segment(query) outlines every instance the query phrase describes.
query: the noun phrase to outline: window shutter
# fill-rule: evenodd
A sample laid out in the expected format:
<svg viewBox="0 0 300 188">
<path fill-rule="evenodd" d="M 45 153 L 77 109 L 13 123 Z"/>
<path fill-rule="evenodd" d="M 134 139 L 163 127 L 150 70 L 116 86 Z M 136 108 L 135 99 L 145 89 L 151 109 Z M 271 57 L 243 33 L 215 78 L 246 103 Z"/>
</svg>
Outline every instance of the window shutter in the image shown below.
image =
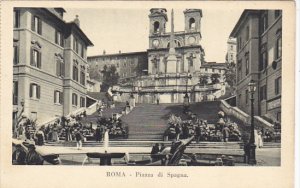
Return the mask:
<svg viewBox="0 0 300 188">
<path fill-rule="evenodd" d="M 75 95 L 75 103 L 76 107 L 78 103 L 78 99 L 76 93 Z"/>
<path fill-rule="evenodd" d="M 54 103 L 56 103 L 56 90 L 54 90 Z"/>
<path fill-rule="evenodd" d="M 61 92 L 59 92 L 59 97 L 60 95 L 59 99 L 59 103 L 62 104 L 63 102 L 63 93 Z"/>
<path fill-rule="evenodd" d="M 33 61 L 34 62 L 33 52 L 33 48 L 31 46 L 30 52 L 31 50 L 30 57 L 30 65 L 34 65 Z"/>
<path fill-rule="evenodd" d="M 34 30 L 35 28 L 34 21 L 34 17 L 36 16 L 32 15 L 31 24 L 31 30 L 34 31 L 36 30 Z"/>
<path fill-rule="evenodd" d="M 65 74 L 65 63 L 63 62 L 61 62 L 60 66 L 61 64 L 61 74 L 64 78 Z"/>
<path fill-rule="evenodd" d="M 38 52 L 38 58 L 37 67 L 40 68 L 41 68 L 42 55 L 41 52 Z"/>
<path fill-rule="evenodd" d="M 37 91 L 36 95 L 38 99 L 40 99 L 40 95 L 41 89 L 39 85 L 38 84 L 36 88 L 37 88 L 36 92 Z"/>
<path fill-rule="evenodd" d="M 29 95 L 31 99 L 32 96 L 32 84 L 30 84 L 29 90 L 30 88 Z"/>
<path fill-rule="evenodd" d="M 42 23 L 41 19 L 38 19 L 38 32 L 41 36 L 42 34 Z"/>
<path fill-rule="evenodd" d="M 63 48 L 64 46 L 64 37 L 62 33 L 61 32 L 60 41 L 61 39 L 60 44 Z"/>
</svg>

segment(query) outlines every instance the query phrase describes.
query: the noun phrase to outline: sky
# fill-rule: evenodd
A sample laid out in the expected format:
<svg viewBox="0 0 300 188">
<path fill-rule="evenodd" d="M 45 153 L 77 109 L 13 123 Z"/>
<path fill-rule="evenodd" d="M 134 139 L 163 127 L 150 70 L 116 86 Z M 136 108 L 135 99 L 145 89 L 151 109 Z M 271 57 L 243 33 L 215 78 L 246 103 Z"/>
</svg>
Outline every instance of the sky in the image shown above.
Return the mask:
<svg viewBox="0 0 300 188">
<path fill-rule="evenodd" d="M 149 20 L 148 16 L 150 12 L 149 8 L 141 9 L 92 9 L 71 9 L 66 8 L 66 12 L 63 18 L 68 22 L 73 21 L 76 15 L 79 15 L 80 25 L 81 28 L 93 43 L 94 47 L 89 47 L 87 52 L 88 56 L 99 55 L 105 50 L 107 54 L 118 53 L 120 49 L 122 52 L 129 52 L 146 51 L 149 46 L 149 42 L 148 38 L 149 34 Z M 203 16 L 201 22 L 201 29 L 202 39 L 200 42 L 205 51 L 205 61 L 224 63 L 227 50 L 227 41 L 231 32 L 238 20 L 243 10 L 233 9 L 223 9 L 219 10 L 213 9 L 203 10 Z M 174 9 L 174 31 L 184 31 L 184 9 Z M 171 9 L 167 9 L 169 21 L 166 27 L 167 32 L 170 32 Z"/>
</svg>

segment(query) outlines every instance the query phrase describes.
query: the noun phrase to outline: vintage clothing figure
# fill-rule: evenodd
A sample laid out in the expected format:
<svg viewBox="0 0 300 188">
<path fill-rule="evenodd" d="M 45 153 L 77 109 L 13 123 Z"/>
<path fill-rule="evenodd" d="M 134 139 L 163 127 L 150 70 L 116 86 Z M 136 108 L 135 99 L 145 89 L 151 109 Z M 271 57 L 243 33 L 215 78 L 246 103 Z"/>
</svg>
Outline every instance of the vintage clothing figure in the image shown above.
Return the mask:
<svg viewBox="0 0 300 188">
<path fill-rule="evenodd" d="M 222 131 L 223 135 L 223 140 L 224 142 L 228 142 L 228 141 L 230 130 L 227 126 L 225 126 Z"/>
<path fill-rule="evenodd" d="M 26 160 L 26 164 L 29 165 L 43 165 L 43 161 L 44 161 L 40 154 L 37 153 L 35 149 L 36 149 L 34 145 L 32 144 L 30 144 L 28 148 L 29 150 L 28 154 L 27 152 Z"/>
<path fill-rule="evenodd" d="M 255 129 L 254 131 L 255 139 L 255 144 L 257 148 L 259 148 L 263 147 L 263 143 L 262 136 L 261 132 Z"/>
<path fill-rule="evenodd" d="M 16 150 L 13 152 L 12 156 L 12 160 L 14 165 L 25 165 L 26 163 L 25 164 L 26 156 L 27 152 L 25 150 L 19 143 L 17 146 L 16 144 Z"/>
<path fill-rule="evenodd" d="M 40 131 L 37 131 L 35 135 L 36 137 L 36 144 L 40 146 L 44 144 L 45 137 L 44 136 L 44 132 L 42 130 L 38 130 Z"/>
<path fill-rule="evenodd" d="M 82 144 L 83 136 L 80 132 L 79 129 L 78 129 L 75 134 L 76 144 L 78 150 L 82 148 Z"/>
<path fill-rule="evenodd" d="M 152 162 L 153 161 L 157 161 L 158 159 L 159 158 L 155 155 L 158 154 L 160 152 L 159 145 L 157 142 L 152 148 L 151 153 Z"/>
</svg>

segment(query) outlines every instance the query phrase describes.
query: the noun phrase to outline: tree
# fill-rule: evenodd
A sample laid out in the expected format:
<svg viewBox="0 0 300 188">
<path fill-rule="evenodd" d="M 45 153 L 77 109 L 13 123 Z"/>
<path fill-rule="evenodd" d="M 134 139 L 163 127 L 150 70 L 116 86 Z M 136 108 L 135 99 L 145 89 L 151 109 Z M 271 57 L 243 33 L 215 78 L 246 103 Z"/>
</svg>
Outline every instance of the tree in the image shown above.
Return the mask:
<svg viewBox="0 0 300 188">
<path fill-rule="evenodd" d="M 211 75 L 212 84 L 216 84 L 220 82 L 219 78 L 220 80 L 220 74 L 215 74 L 217 73 Z"/>
<path fill-rule="evenodd" d="M 207 85 L 208 81 L 208 76 L 206 75 L 202 75 L 199 77 L 199 81 L 200 85 Z"/>
<path fill-rule="evenodd" d="M 227 82 L 229 86 L 234 87 L 235 87 L 236 83 L 236 71 L 235 64 L 233 63 L 227 63 L 227 68 L 225 72 L 225 74 L 226 82 Z"/>
<path fill-rule="evenodd" d="M 101 91 L 107 91 L 109 87 L 110 87 L 114 85 L 118 84 L 119 80 L 119 73 L 118 75 L 117 70 L 115 66 L 113 65 L 109 67 L 106 66 L 106 64 L 103 68 L 102 75 L 103 73 L 103 80 L 101 88 Z"/>
</svg>

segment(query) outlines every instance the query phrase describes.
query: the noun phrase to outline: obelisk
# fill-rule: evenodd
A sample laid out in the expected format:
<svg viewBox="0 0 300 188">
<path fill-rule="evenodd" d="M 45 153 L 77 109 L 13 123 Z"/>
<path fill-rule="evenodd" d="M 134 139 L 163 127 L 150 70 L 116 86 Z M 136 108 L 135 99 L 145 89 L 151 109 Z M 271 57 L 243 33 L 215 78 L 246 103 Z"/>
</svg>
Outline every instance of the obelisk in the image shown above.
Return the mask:
<svg viewBox="0 0 300 188">
<path fill-rule="evenodd" d="M 175 49 L 174 30 L 174 13 L 172 8 L 171 17 L 171 27 L 170 42 L 170 46 L 168 55 L 167 60 L 167 73 L 176 73 L 176 67 L 177 61 Z"/>
</svg>

